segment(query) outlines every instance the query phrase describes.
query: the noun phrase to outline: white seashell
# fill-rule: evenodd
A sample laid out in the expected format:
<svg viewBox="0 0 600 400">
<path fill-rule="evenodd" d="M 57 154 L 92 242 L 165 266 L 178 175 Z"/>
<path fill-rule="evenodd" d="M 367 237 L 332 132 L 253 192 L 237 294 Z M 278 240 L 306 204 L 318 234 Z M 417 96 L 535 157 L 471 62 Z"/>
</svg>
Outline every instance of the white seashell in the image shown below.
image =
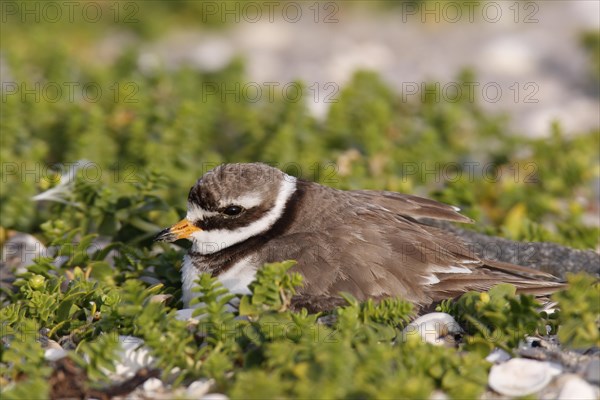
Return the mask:
<svg viewBox="0 0 600 400">
<path fill-rule="evenodd" d="M 402 339 L 405 341 L 409 336 L 415 335 L 419 335 L 422 341 L 436 345 L 444 345 L 447 341 L 446 337 L 464 332 L 452 316 L 446 313 L 435 312 L 424 315 L 411 322 L 403 331 Z"/>
<path fill-rule="evenodd" d="M 511 359 L 511 355 L 502 349 L 496 348 L 486 357 L 486 361 L 497 364 L 505 362 Z"/>
<path fill-rule="evenodd" d="M 44 354 L 44 358 L 49 361 L 56 361 L 65 357 L 67 357 L 67 351 L 61 348 L 50 348 L 46 349 Z"/>
<path fill-rule="evenodd" d="M 26 267 L 34 264 L 34 259 L 48 255 L 48 250 L 39 240 L 30 234 L 19 232 L 15 232 L 3 245 L 1 253 L 2 257 L 0 263 L 2 276 L 12 274 L 20 274 L 27 271 Z"/>
<path fill-rule="evenodd" d="M 182 321 L 195 322 L 197 323 L 199 321 L 198 317 L 194 317 L 192 316 L 194 309 L 192 308 L 186 308 L 184 309 L 178 310 L 177 309 L 175 318 L 178 320 Z"/>
<path fill-rule="evenodd" d="M 429 400 L 449 400 L 449 396 L 445 393 L 439 390 L 437 390 L 430 394 Z"/>
<path fill-rule="evenodd" d="M 599 394 L 595 388 L 580 377 L 573 374 L 562 376 L 564 383 L 559 393 L 558 400 L 569 400 L 573 399 L 584 400 L 588 399 L 593 400 L 598 398 Z"/>
<path fill-rule="evenodd" d="M 158 391 L 163 387 L 163 384 L 161 380 L 157 378 L 149 378 L 143 385 L 143 389 L 144 393 L 148 395 Z"/>
<path fill-rule="evenodd" d="M 77 170 L 81 168 L 85 168 L 89 166 L 94 166 L 93 162 L 86 160 L 79 160 L 74 163 L 65 164 L 61 176 L 57 185 L 47 190 L 32 197 L 32 200 L 37 201 L 52 201 L 67 204 L 78 205 L 68 200 L 70 194 L 74 188 L 76 178 Z"/>
<path fill-rule="evenodd" d="M 185 321 L 189 323 L 196 324 L 207 314 L 201 314 L 193 317 L 193 313 L 195 310 L 195 308 L 183 308 L 185 309 L 177 310 L 176 313 L 175 318 L 181 321 Z M 227 311 L 232 312 L 237 310 L 230 305 L 226 304 Z M 246 317 L 236 317 L 236 319 L 241 320 L 246 320 Z"/>
<path fill-rule="evenodd" d="M 154 295 L 150 297 L 150 302 L 155 303 L 165 303 L 174 296 L 170 295 L 171 294 L 157 294 L 159 295 Z"/>
<path fill-rule="evenodd" d="M 225 395 L 220 393 L 210 393 L 206 395 L 201 397 L 200 400 L 229 400 L 228 396 Z"/>
<path fill-rule="evenodd" d="M 539 391 L 545 387 L 552 379 L 556 375 L 560 372 L 560 367 L 548 362 L 542 362 L 520 358 L 515 358 L 501 364 L 492 366 L 489 376 L 488 381 L 489 386 L 495 391 L 506 396 L 525 396 Z"/>
<path fill-rule="evenodd" d="M 140 369 L 151 366 L 154 362 L 154 357 L 152 357 L 148 348 L 144 346 L 144 341 L 139 338 L 131 336 L 119 336 L 119 341 L 121 346 L 115 366 L 115 371 L 112 375 L 114 379 L 119 380 L 130 378 L 136 374 Z"/>
<path fill-rule="evenodd" d="M 193 398 L 200 398 L 208 393 L 214 384 L 214 380 L 210 379 L 201 379 L 191 383 L 186 389 L 186 397 Z"/>
<path fill-rule="evenodd" d="M 551 375 L 553 378 L 563 373 L 563 369 L 561 365 L 559 363 L 551 362 L 547 362 L 548 370 Z"/>
</svg>

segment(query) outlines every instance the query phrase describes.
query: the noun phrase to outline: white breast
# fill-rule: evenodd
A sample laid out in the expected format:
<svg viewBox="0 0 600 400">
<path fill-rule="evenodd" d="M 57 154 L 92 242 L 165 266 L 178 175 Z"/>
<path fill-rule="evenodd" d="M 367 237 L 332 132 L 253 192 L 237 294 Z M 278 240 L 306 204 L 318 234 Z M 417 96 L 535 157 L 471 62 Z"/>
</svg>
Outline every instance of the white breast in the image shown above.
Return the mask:
<svg viewBox="0 0 600 400">
<path fill-rule="evenodd" d="M 218 279 L 231 293 L 238 294 L 251 294 L 248 285 L 255 280 L 256 272 L 258 265 L 251 257 L 247 257 L 239 261 L 226 271 L 219 275 Z M 185 307 L 189 307 L 190 300 L 198 295 L 191 290 L 196 286 L 195 281 L 198 277 L 200 273 L 197 268 L 193 265 L 189 255 L 185 255 L 183 265 L 181 272 L 182 276 L 182 300 Z M 198 305 L 194 305 L 196 308 Z"/>
<path fill-rule="evenodd" d="M 235 264 L 228 270 L 218 276 L 219 281 L 232 293 L 237 294 L 251 294 L 251 293 L 248 287 L 250 283 L 254 281 L 256 276 L 257 265 L 256 264 L 251 257 L 246 257 Z"/>
<path fill-rule="evenodd" d="M 196 286 L 195 281 L 199 277 L 199 272 L 193 264 L 191 260 L 189 255 L 185 254 L 183 261 L 183 265 L 181 270 L 182 286 L 182 300 L 185 307 L 189 307 L 190 300 L 194 297 L 194 293 L 192 292 L 192 288 Z"/>
</svg>

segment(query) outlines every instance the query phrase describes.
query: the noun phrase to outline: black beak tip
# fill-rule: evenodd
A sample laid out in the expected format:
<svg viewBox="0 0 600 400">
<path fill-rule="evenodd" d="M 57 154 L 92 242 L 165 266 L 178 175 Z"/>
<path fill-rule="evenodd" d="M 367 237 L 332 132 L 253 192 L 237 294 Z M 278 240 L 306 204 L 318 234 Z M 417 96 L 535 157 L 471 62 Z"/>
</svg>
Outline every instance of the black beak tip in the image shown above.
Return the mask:
<svg viewBox="0 0 600 400">
<path fill-rule="evenodd" d="M 154 239 L 155 242 L 173 242 L 175 239 L 175 235 L 171 232 L 170 228 L 166 228 L 157 234 Z"/>
</svg>

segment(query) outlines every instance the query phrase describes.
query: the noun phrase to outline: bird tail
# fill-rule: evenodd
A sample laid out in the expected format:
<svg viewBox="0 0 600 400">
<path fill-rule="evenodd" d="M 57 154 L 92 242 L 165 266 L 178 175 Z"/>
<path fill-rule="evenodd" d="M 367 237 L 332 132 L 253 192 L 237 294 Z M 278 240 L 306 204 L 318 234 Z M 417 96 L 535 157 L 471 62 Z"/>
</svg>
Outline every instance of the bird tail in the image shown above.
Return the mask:
<svg viewBox="0 0 600 400">
<path fill-rule="evenodd" d="M 502 281 L 514 284 L 517 289 L 517 293 L 530 294 L 538 297 L 547 296 L 566 287 L 566 283 L 553 275 L 533 268 L 521 266 L 504 262 L 491 260 L 483 260 L 484 265 L 482 267 L 498 274 L 504 275 Z"/>
</svg>

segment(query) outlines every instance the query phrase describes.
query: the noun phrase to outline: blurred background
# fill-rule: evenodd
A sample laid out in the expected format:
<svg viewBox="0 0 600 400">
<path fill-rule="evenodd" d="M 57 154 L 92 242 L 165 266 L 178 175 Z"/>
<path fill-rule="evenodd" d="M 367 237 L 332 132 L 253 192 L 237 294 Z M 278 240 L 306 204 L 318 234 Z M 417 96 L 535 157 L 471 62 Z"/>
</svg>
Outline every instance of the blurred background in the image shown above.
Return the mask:
<svg viewBox="0 0 600 400">
<path fill-rule="evenodd" d="M 0 60 L 2 87 L 1 134 L 1 226 L 6 229 L 37 233 L 42 223 L 58 216 L 72 225 L 128 242 L 147 242 L 157 228 L 175 221 L 183 212 L 188 189 L 202 173 L 223 162 L 265 161 L 297 176 L 346 189 L 364 188 L 408 192 L 455 204 L 480 223 L 474 229 L 519 240 L 553 241 L 580 248 L 598 248 L 599 207 L 600 3 L 593 1 L 227 1 L 123 1 L 2 1 Z"/>
</svg>

